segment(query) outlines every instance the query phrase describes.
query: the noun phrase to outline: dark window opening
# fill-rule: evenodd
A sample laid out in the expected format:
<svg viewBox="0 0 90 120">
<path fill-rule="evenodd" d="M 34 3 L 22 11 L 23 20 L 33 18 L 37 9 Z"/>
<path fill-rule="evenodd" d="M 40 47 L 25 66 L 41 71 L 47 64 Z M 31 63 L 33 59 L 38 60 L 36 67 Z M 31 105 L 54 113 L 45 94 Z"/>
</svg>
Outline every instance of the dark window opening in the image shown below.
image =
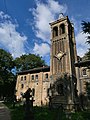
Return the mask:
<svg viewBox="0 0 90 120">
<path fill-rule="evenodd" d="M 47 96 L 49 96 L 49 87 L 47 90 Z"/>
<path fill-rule="evenodd" d="M 86 69 L 83 69 L 82 73 L 83 71 L 83 75 L 88 75 L 86 73 Z"/>
<path fill-rule="evenodd" d="M 32 96 L 35 96 L 35 90 L 36 89 L 32 88 Z"/>
<path fill-rule="evenodd" d="M 38 75 L 36 75 L 36 79 L 38 79 Z"/>
<path fill-rule="evenodd" d="M 48 74 L 45 74 L 45 78 L 48 79 Z"/>
<path fill-rule="evenodd" d="M 24 95 L 21 91 L 20 94 L 22 97 Z"/>
<path fill-rule="evenodd" d="M 66 25 L 62 24 L 60 26 L 60 35 L 65 33 L 65 26 Z"/>
<path fill-rule="evenodd" d="M 26 76 L 24 76 L 24 80 L 26 80 Z"/>
<path fill-rule="evenodd" d="M 25 88 L 24 87 L 24 84 L 21 84 L 21 89 Z"/>
<path fill-rule="evenodd" d="M 32 80 L 34 80 L 34 75 L 32 75 Z"/>
<path fill-rule="evenodd" d="M 64 85 L 60 84 L 58 85 L 57 86 L 57 90 L 58 94 L 63 95 L 64 95 L 63 90 L 63 86 Z"/>
<path fill-rule="evenodd" d="M 53 37 L 59 36 L 58 35 L 58 27 L 54 27 L 53 30 Z"/>
</svg>

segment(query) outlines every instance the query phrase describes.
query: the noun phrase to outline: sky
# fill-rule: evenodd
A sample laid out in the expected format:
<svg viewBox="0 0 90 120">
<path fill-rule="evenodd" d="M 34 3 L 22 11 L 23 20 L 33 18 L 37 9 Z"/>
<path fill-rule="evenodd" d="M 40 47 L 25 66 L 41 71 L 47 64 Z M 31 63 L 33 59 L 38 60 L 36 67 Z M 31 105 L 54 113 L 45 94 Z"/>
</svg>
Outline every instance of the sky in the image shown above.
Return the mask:
<svg viewBox="0 0 90 120">
<path fill-rule="evenodd" d="M 81 23 L 83 21 L 90 21 L 90 0 L 0 0 L 0 48 L 6 50 L 6 51 L 11 53 L 13 57 L 14 58 L 18 57 L 24 54 L 28 54 L 30 53 L 42 56 L 42 57 L 49 66 L 50 62 L 50 28 L 49 23 L 53 21 L 58 19 L 60 13 L 63 13 L 64 15 L 69 17 L 70 21 L 74 23 L 75 36 L 77 49 L 77 55 L 81 56 L 82 57 L 87 51 L 89 47 L 90 49 L 89 45 L 86 44 L 86 37 L 87 35 L 82 32 Z"/>
</svg>

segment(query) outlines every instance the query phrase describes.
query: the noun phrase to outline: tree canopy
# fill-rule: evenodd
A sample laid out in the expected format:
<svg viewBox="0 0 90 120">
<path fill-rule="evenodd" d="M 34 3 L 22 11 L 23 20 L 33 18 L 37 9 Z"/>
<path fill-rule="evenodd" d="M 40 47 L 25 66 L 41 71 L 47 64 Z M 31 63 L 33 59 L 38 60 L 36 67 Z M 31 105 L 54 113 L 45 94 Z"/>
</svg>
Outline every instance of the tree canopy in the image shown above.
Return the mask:
<svg viewBox="0 0 90 120">
<path fill-rule="evenodd" d="M 82 21 L 81 25 L 82 23 L 82 29 L 85 34 L 87 34 L 87 43 L 89 43 L 90 45 L 90 22 L 88 22 Z"/>
<path fill-rule="evenodd" d="M 29 70 L 30 69 L 40 67 L 45 66 L 45 61 L 43 60 L 42 59 L 39 55 L 31 54 L 27 54 L 29 55 L 23 55 L 15 59 L 15 62 L 17 71 Z"/>
<path fill-rule="evenodd" d="M 90 44 L 90 22 L 88 22 L 82 21 L 81 26 L 82 24 L 82 29 L 85 34 L 87 34 L 86 42 L 89 44 Z M 89 60 L 90 60 L 90 48 L 89 48 L 87 53 L 86 53 L 84 57 Z"/>
<path fill-rule="evenodd" d="M 23 55 L 15 59 L 13 59 L 12 55 L 4 50 L 2 49 L 0 49 L 0 99 L 2 96 L 2 98 L 6 97 L 7 98 L 12 98 L 14 94 L 16 82 L 16 75 L 15 75 L 11 72 L 13 71 L 11 70 L 16 68 L 17 71 L 26 70 L 33 69 L 31 68 L 41 67 L 45 65 L 45 61 L 43 60 L 42 59 L 39 55 L 29 54 L 27 55 Z"/>
<path fill-rule="evenodd" d="M 11 71 L 15 64 L 14 63 L 13 58 L 10 53 L 9 53 L 2 49 L 0 49 L 0 97 L 3 96 L 1 97 L 5 97 L 13 94 L 13 89 L 14 91 L 15 84 L 13 84 L 15 81 L 15 77 L 12 73 Z"/>
<path fill-rule="evenodd" d="M 9 53 L 2 49 L 0 49 L 0 70 L 4 71 L 5 70 L 9 71 L 7 72 L 11 71 L 14 66 L 13 58 L 10 53 Z"/>
</svg>

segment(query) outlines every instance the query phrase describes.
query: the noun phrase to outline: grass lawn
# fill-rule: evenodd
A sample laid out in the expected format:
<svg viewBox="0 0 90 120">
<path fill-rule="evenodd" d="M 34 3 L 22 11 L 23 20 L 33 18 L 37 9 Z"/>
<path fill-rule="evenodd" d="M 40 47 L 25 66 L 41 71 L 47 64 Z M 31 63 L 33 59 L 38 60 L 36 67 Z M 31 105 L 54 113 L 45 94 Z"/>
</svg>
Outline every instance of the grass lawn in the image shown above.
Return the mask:
<svg viewBox="0 0 90 120">
<path fill-rule="evenodd" d="M 24 113 L 23 106 L 21 105 L 19 105 L 17 104 L 14 109 L 12 104 L 8 102 L 9 103 L 3 103 L 10 109 L 11 115 L 11 120 L 23 120 Z"/>
<path fill-rule="evenodd" d="M 48 108 L 42 107 L 43 108 L 39 107 L 34 107 L 33 110 L 34 116 L 34 120 L 69 120 L 69 119 L 68 117 L 67 119 L 65 113 L 60 112 L 60 110 L 58 109 L 49 110 Z M 10 110 L 11 112 L 11 117 L 12 119 L 10 120 L 23 120 L 24 116 L 24 107 L 22 105 L 18 105 L 18 103 L 14 109 L 11 104 L 7 103 L 5 103 Z M 70 120 L 90 120 L 90 111 L 81 111 L 83 112 L 79 112 L 73 113 L 69 116 L 71 116 L 71 119 Z"/>
</svg>

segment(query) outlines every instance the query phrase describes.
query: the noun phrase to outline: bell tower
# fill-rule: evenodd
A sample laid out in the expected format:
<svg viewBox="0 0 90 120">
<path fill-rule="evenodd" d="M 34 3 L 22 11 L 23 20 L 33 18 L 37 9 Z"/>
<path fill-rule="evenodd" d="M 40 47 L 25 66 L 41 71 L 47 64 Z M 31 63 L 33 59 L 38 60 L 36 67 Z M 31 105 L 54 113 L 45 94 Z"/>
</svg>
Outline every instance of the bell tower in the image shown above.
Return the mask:
<svg viewBox="0 0 90 120">
<path fill-rule="evenodd" d="M 61 73 L 59 74 L 68 73 L 71 75 L 76 76 L 74 64 L 77 58 L 76 51 L 76 46 L 74 34 L 74 30 L 73 26 L 68 18 L 68 16 L 65 17 L 61 14 L 59 17 L 59 19 L 51 23 L 50 22 L 51 30 L 51 62 L 50 69 L 51 75 L 55 75 Z"/>
<path fill-rule="evenodd" d="M 74 28 L 69 19 L 68 16 L 66 16 L 60 15 L 58 20 L 54 21 L 55 22 L 50 23 L 51 29 L 51 57 L 50 55 L 51 61 L 50 69 L 51 75 L 51 88 L 52 103 L 63 104 L 74 104 L 76 100 L 77 101 L 76 97 L 77 95 L 76 91 L 77 81 L 76 76 L 76 72 L 74 64 L 77 60 L 76 46 L 74 32 Z M 65 106 L 68 107 L 68 105 Z"/>
</svg>

